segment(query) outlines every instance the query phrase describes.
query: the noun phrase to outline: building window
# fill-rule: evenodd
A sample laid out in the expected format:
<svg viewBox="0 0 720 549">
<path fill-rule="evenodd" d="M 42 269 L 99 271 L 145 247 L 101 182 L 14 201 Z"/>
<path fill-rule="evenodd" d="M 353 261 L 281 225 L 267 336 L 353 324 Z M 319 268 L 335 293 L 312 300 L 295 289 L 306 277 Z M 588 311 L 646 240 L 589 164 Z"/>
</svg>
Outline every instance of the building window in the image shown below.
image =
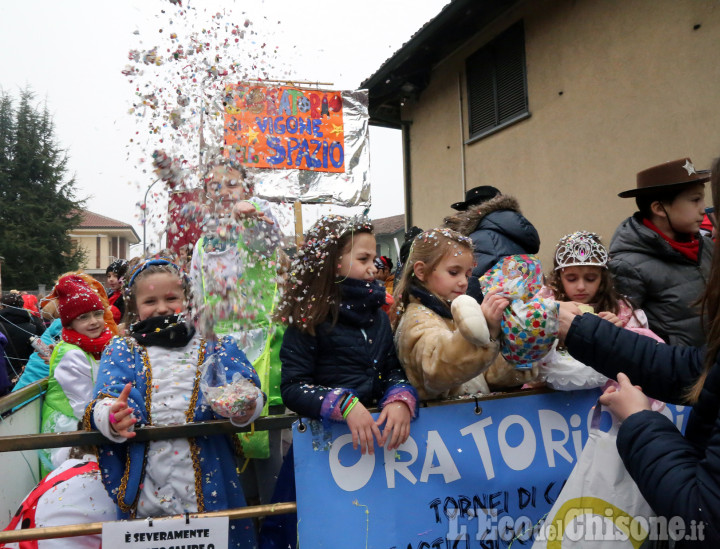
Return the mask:
<svg viewBox="0 0 720 549">
<path fill-rule="evenodd" d="M 490 134 L 529 116 L 525 57 L 524 28 L 521 20 L 466 59 L 469 119 L 469 135 L 471 141 Z"/>
</svg>

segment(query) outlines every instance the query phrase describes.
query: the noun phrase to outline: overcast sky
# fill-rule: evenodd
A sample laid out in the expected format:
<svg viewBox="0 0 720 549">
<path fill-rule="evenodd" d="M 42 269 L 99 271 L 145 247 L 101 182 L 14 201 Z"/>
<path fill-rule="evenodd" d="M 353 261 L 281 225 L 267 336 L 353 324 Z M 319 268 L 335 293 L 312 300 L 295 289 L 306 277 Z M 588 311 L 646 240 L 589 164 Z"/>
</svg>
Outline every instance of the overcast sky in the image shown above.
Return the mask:
<svg viewBox="0 0 720 549">
<path fill-rule="evenodd" d="M 46 101 L 56 123 L 56 138 L 70 156 L 69 168 L 76 178 L 79 197 L 88 198 L 87 208 L 92 211 L 132 224 L 141 235 L 140 212 L 137 207 L 153 177 L 142 171 L 141 156 L 152 153 L 137 145 L 145 128 L 130 111 L 135 89 L 121 70 L 128 64 L 129 49 L 155 45 L 166 28 L 168 12 L 177 13 L 177 8 L 167 0 L 64 0 L 60 2 L 49 0 L 5 1 L 0 9 L 0 88 L 13 94 L 28 84 L 41 101 Z M 238 56 L 253 60 L 257 76 L 298 79 L 331 83 L 334 89 L 355 89 L 420 28 L 440 11 L 448 0 L 364 0 L 360 2 L 318 0 L 307 2 L 284 0 L 199 0 L 192 2 L 182 1 L 183 8 L 194 8 L 192 21 L 198 26 L 211 21 L 211 15 L 222 10 L 226 20 L 233 21 L 248 29 Z M 403 213 L 401 146 L 399 131 L 371 128 L 372 218 L 378 218 Z"/>
</svg>

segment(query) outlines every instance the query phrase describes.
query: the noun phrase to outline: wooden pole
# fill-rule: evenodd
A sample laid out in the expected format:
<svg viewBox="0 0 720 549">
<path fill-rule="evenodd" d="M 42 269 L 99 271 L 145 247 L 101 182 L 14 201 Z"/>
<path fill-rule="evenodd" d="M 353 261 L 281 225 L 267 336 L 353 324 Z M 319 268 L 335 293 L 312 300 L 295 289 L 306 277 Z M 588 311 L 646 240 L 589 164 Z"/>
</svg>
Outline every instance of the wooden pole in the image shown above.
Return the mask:
<svg viewBox="0 0 720 549">
<path fill-rule="evenodd" d="M 302 204 L 298 199 L 294 203 L 295 225 L 295 242 L 298 249 L 303 243 L 303 233 L 302 210 Z"/>
<path fill-rule="evenodd" d="M 0 532 L 0 544 L 35 539 L 49 539 L 97 534 L 101 533 L 103 522 L 90 523 L 6 531 Z M 206 518 L 227 516 L 231 519 L 242 519 L 273 515 L 292 513 L 297 511 L 297 506 L 295 502 L 285 502 L 281 503 L 263 505 L 202 513 L 190 513 L 189 518 Z M 153 521 L 159 521 L 170 518 L 184 518 L 183 514 L 169 517 L 153 517 Z"/>
<path fill-rule="evenodd" d="M 276 79 L 258 80 L 249 79 L 245 81 L 249 83 L 264 84 L 278 84 L 294 85 L 298 86 L 307 85 L 319 87 L 320 86 L 332 86 L 335 84 L 331 82 L 305 81 L 300 81 L 280 80 Z"/>
</svg>

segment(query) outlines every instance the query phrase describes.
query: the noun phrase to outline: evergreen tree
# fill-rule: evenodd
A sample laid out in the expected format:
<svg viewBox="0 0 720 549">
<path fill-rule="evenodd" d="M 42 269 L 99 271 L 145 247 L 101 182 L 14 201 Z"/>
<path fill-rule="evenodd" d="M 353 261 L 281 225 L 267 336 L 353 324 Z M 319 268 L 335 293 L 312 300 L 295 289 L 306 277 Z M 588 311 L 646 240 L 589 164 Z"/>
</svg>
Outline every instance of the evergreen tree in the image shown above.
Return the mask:
<svg viewBox="0 0 720 549">
<path fill-rule="evenodd" d="M 39 284 L 51 285 L 61 273 L 78 268 L 83 258 L 82 250 L 73 248 L 69 232 L 80 224 L 82 201 L 75 200 L 75 180 L 67 177 L 67 153 L 56 144 L 52 118 L 46 106 L 39 108 L 34 102 L 33 93 L 27 89 L 21 92 L 17 109 L 8 93 L 1 91 L 0 100 L 0 256 L 4 257 L 2 269 L 2 284 L 5 289 L 14 288 L 29 290 L 37 288 Z"/>
</svg>

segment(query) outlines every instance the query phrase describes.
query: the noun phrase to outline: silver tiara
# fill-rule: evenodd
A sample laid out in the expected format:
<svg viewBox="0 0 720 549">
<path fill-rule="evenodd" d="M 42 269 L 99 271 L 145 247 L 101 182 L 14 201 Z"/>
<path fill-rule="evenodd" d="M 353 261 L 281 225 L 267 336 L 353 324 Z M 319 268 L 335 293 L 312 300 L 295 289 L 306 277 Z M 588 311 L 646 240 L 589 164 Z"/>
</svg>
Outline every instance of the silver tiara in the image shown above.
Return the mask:
<svg viewBox="0 0 720 549">
<path fill-rule="evenodd" d="M 562 237 L 556 249 L 555 256 L 555 270 L 573 266 L 594 266 L 607 267 L 608 255 L 606 248 L 599 242 L 600 238 L 597 234 L 584 231 L 579 231 Z"/>
</svg>

